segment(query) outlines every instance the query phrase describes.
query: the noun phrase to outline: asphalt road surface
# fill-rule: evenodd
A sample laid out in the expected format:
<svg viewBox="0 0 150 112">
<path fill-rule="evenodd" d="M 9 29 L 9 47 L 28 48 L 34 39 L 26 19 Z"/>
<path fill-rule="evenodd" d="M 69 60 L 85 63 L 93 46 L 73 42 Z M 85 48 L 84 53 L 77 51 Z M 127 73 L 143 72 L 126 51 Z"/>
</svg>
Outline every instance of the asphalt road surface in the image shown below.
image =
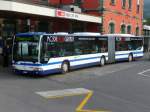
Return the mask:
<svg viewBox="0 0 150 112">
<path fill-rule="evenodd" d="M 130 63 L 126 62 L 107 65 L 103 67 L 96 66 L 94 67 L 76 70 L 64 75 L 59 74 L 51 75 L 44 77 L 36 77 L 16 75 L 12 73 L 10 69 L 0 67 L 0 112 L 76 112 L 76 109 L 80 106 L 84 110 L 88 110 L 88 112 L 95 112 L 92 110 L 107 110 L 113 112 L 150 112 L 150 61 L 146 60 L 135 61 Z M 51 95 L 54 97 L 44 97 L 36 93 L 39 92 L 43 92 L 43 95 L 46 91 L 47 95 Z M 89 91 L 93 92 L 92 96 L 88 98 Z"/>
</svg>

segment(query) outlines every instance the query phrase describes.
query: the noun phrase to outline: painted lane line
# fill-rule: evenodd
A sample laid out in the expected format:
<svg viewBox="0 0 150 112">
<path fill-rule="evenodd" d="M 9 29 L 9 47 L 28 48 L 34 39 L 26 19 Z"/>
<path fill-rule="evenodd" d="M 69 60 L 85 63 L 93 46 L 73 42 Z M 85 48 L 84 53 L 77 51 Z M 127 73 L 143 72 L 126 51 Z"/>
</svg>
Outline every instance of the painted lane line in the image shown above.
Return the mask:
<svg viewBox="0 0 150 112">
<path fill-rule="evenodd" d="M 150 69 L 146 69 L 148 70 L 145 70 L 141 72 L 140 72 L 137 74 L 143 77 L 150 77 L 150 75 L 145 75 L 145 73 L 150 72 Z"/>
<path fill-rule="evenodd" d="M 150 71 L 150 69 L 146 69 L 148 70 L 145 70 L 141 72 L 137 73 L 140 75 L 145 75 L 143 74 Z"/>
<path fill-rule="evenodd" d="M 108 111 L 104 110 L 106 111 L 102 110 L 97 110 L 99 111 L 95 110 L 85 110 L 83 109 L 86 104 L 87 104 L 88 100 L 92 97 L 93 93 L 92 91 L 87 94 L 87 95 L 77 108 L 76 111 L 77 112 L 111 112 L 109 111 Z"/>
<path fill-rule="evenodd" d="M 49 98 L 47 99 L 51 98 L 49 99 L 56 98 L 62 98 L 68 96 L 72 96 L 83 95 L 87 95 L 77 108 L 76 111 L 77 112 L 109 112 L 111 111 L 107 111 L 101 110 L 102 111 L 98 110 L 99 111 L 91 110 L 86 110 L 82 108 L 87 104 L 88 100 L 92 97 L 93 93 L 93 91 L 83 88 L 76 88 L 74 89 L 67 89 L 61 90 L 49 91 L 41 92 L 37 92 L 35 93 L 45 98 Z"/>
<path fill-rule="evenodd" d="M 149 77 L 150 79 L 150 76 L 148 75 L 141 74 L 141 76 L 145 77 Z"/>
</svg>

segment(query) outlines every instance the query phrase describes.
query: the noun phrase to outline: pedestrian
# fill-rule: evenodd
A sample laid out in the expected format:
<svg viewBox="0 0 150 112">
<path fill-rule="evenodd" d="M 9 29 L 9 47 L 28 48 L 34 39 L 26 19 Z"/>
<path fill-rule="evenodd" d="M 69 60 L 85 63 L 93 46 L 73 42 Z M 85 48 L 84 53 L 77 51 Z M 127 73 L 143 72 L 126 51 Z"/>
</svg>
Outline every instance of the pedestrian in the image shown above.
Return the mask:
<svg viewBox="0 0 150 112">
<path fill-rule="evenodd" d="M 8 67 L 9 63 L 9 46 L 7 44 L 5 47 L 4 45 L 3 52 L 3 67 Z"/>
</svg>

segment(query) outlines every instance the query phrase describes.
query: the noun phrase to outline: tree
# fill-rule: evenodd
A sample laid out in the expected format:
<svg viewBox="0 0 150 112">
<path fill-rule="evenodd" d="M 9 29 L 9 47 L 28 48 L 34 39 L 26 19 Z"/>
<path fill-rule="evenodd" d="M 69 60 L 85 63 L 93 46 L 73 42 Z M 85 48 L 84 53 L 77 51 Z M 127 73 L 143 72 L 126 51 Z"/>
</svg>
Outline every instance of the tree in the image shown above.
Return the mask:
<svg viewBox="0 0 150 112">
<path fill-rule="evenodd" d="M 150 18 L 148 18 L 144 20 L 146 21 L 142 22 L 146 25 L 150 25 Z"/>
</svg>

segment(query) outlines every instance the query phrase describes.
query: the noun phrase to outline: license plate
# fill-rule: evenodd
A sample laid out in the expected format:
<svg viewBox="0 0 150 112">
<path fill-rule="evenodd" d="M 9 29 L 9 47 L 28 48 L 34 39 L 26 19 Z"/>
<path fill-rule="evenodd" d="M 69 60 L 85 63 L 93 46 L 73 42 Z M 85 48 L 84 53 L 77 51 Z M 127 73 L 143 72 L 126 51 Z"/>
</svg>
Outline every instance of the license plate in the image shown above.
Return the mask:
<svg viewBox="0 0 150 112">
<path fill-rule="evenodd" d="M 27 71 L 23 71 L 23 74 L 27 74 L 28 72 Z"/>
</svg>

